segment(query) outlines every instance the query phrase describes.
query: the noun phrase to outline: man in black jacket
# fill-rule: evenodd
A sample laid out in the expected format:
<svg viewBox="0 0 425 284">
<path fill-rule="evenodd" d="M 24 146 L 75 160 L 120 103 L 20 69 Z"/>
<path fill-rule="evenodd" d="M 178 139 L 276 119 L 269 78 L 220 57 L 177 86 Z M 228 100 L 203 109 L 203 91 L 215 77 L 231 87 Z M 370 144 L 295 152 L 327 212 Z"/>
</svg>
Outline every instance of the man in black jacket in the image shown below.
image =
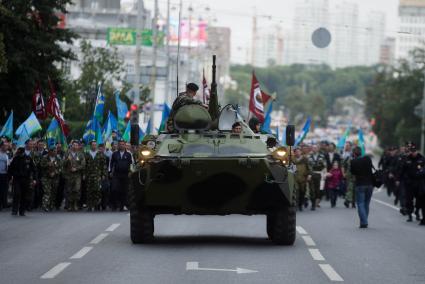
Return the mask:
<svg viewBox="0 0 425 284">
<path fill-rule="evenodd" d="M 113 153 L 110 160 L 110 169 L 112 177 L 111 191 L 111 204 L 112 210 L 116 210 L 118 206 L 122 212 L 124 210 L 124 206 L 128 207 L 127 204 L 127 195 L 129 183 L 129 177 L 130 167 L 132 163 L 133 159 L 131 154 L 126 150 L 126 144 L 124 140 L 120 140 L 118 144 L 118 150 Z"/>
<path fill-rule="evenodd" d="M 406 198 L 405 202 L 406 210 L 408 217 L 407 221 L 412 223 L 412 214 L 414 211 L 414 201 L 418 202 L 417 196 L 421 190 L 422 183 L 421 179 L 418 175 L 418 171 L 425 167 L 425 157 L 420 154 L 417 150 L 416 145 L 413 143 L 409 142 L 407 146 L 409 153 L 404 162 L 400 173 L 401 177 L 404 177 Z M 420 220 L 419 212 L 417 212 L 417 219 Z M 419 203 L 416 204 L 419 205 Z"/>
<path fill-rule="evenodd" d="M 36 182 L 36 174 L 35 165 L 32 158 L 26 154 L 25 156 L 25 151 L 23 147 L 19 147 L 12 161 L 8 170 L 10 175 L 13 179 L 13 196 L 12 211 L 12 215 L 17 215 L 18 211 L 20 216 L 25 216 L 25 210 L 27 206 L 27 201 L 28 191 L 32 182 L 33 186 Z"/>
<path fill-rule="evenodd" d="M 356 147 L 353 151 L 353 156 L 355 158 L 351 161 L 350 168 L 351 173 L 355 176 L 355 190 L 358 213 L 360 220 L 360 228 L 368 228 L 368 223 L 369 207 L 373 191 L 372 171 L 373 165 L 370 157 L 366 156 L 361 156 L 362 151 L 360 147 Z"/>
</svg>

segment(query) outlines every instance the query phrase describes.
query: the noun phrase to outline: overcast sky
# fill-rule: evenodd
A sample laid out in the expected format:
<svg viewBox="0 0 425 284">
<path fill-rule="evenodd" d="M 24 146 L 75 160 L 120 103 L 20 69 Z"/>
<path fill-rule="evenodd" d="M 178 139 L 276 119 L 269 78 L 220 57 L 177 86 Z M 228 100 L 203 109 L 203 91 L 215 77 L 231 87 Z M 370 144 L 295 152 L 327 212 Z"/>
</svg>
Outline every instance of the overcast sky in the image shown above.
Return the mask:
<svg viewBox="0 0 425 284">
<path fill-rule="evenodd" d="M 255 11 L 258 15 L 270 15 L 271 19 L 264 17 L 258 17 L 258 26 L 270 26 L 279 22 L 285 28 L 291 27 L 292 23 L 295 5 L 297 0 L 212 0 L 199 0 L 193 1 L 183 0 L 183 17 L 187 13 L 187 9 L 191 4 L 194 10 L 194 15 L 204 15 L 217 20 L 213 25 L 230 27 L 232 31 L 231 43 L 232 47 L 232 62 L 237 63 L 244 63 L 247 58 L 247 54 L 251 45 L 252 17 Z M 360 10 L 360 17 L 365 17 L 369 11 L 383 11 L 386 15 L 386 24 L 387 34 L 394 37 L 397 30 L 397 13 L 399 0 L 330 0 L 331 3 L 337 2 L 354 2 L 358 3 Z M 159 0 L 161 14 L 166 15 L 166 6 L 167 0 Z M 153 10 L 154 0 L 144 0 L 145 6 L 149 9 Z M 171 0 L 172 5 L 178 6 L 179 0 Z M 208 13 L 204 11 L 207 6 L 212 10 Z M 122 0 L 122 2 L 132 2 L 138 0 Z"/>
</svg>

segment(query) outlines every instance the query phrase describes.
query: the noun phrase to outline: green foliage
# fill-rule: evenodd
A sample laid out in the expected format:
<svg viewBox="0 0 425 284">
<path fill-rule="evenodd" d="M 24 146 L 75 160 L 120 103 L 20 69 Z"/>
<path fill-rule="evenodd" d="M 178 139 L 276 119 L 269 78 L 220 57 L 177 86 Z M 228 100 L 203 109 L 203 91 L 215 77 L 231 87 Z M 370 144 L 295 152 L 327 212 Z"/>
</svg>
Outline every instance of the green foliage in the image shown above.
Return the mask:
<svg viewBox="0 0 425 284">
<path fill-rule="evenodd" d="M 116 48 L 110 49 L 111 48 L 94 47 L 87 41 L 83 40 L 81 43 L 82 56 L 79 62 L 79 66 L 81 70 L 81 74 L 78 79 L 74 81 L 70 81 L 66 83 L 64 92 L 66 95 L 66 118 L 75 121 L 88 121 L 92 115 L 97 95 L 96 90 L 98 82 L 103 82 L 102 89 L 105 99 L 105 110 L 110 110 L 116 114 L 116 110 L 114 94 L 115 88 L 114 84 L 119 81 L 124 85 L 123 94 L 130 88 L 124 83 L 123 78 L 124 67 L 123 60 L 120 58 Z M 107 114 L 105 111 L 105 118 Z"/>
<path fill-rule="evenodd" d="M 381 69 L 376 75 L 372 84 L 367 90 L 366 109 L 367 115 L 376 118 L 376 123 L 373 129 L 378 136 L 382 146 L 398 145 L 410 140 L 419 144 L 420 140 L 420 135 L 421 119 L 414 114 L 414 108 L 421 103 L 424 85 L 425 59 L 425 50 L 417 50 L 412 53 L 408 61 L 404 60 L 396 67 L 390 67 Z"/>
<path fill-rule="evenodd" d="M 348 96 L 355 96 L 361 99 L 365 99 L 365 90 L 367 85 L 372 81 L 375 71 L 373 67 L 352 67 L 332 70 L 326 65 L 316 65 L 312 66 L 295 64 L 290 66 L 270 66 L 266 68 L 255 68 L 255 72 L 263 90 L 269 93 L 277 93 L 276 102 L 273 108 L 277 109 L 281 106 L 284 106 L 292 119 L 300 113 L 305 116 L 310 115 L 317 118 L 315 119 L 322 124 L 326 123 L 325 117 L 339 110 L 333 107 L 336 99 Z M 251 86 L 252 66 L 244 65 L 231 66 L 231 76 L 237 83 L 239 87 L 235 90 L 226 90 L 225 98 L 227 103 L 236 103 L 247 106 Z"/>
<path fill-rule="evenodd" d="M 47 90 L 47 78 L 49 77 L 61 88 L 60 72 L 57 67 L 60 63 L 73 58 L 72 52 L 61 48 L 60 43 L 71 43 L 75 34 L 66 29 L 57 28 L 58 21 L 57 12 L 66 13 L 66 5 L 71 3 L 71 0 L 12 0 L 0 2 L 0 28 L 3 38 L 0 48 L 0 69 L 4 72 L 0 73 L 0 120 L 3 121 L 10 110 L 14 110 L 16 123 L 22 122 L 27 117 L 31 110 L 31 100 L 37 80 L 41 83 L 43 90 Z M 4 51 L 5 57 L 1 57 Z"/>
</svg>

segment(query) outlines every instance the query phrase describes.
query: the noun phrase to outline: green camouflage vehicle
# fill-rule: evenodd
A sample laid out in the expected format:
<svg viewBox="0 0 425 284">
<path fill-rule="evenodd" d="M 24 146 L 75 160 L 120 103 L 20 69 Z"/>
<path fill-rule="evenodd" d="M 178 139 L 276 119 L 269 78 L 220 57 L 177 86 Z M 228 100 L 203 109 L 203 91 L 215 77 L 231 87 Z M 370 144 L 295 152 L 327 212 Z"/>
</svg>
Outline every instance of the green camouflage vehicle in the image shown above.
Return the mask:
<svg viewBox="0 0 425 284">
<path fill-rule="evenodd" d="M 233 106 L 228 105 L 219 112 L 215 81 L 215 65 L 213 62 L 213 76 L 209 111 L 199 105 L 186 105 L 179 109 L 174 118 L 175 133 L 166 133 L 158 135 L 155 140 L 141 146 L 138 153 L 138 163 L 136 171 L 132 175 L 132 188 L 129 192 L 131 237 L 132 243 L 145 243 L 154 241 L 154 217 L 159 214 L 182 214 L 215 215 L 242 214 L 247 215 L 262 214 L 267 215 L 267 234 L 274 243 L 281 245 L 292 245 L 295 240 L 296 213 L 293 175 L 287 166 L 290 161 L 290 151 L 283 147 L 277 147 L 275 139 L 264 135 L 254 134 L 240 118 Z M 241 134 L 231 133 L 231 126 L 237 120 L 244 126 Z M 291 125 L 287 127 L 287 142 L 289 146 L 293 140 L 294 129 Z"/>
</svg>

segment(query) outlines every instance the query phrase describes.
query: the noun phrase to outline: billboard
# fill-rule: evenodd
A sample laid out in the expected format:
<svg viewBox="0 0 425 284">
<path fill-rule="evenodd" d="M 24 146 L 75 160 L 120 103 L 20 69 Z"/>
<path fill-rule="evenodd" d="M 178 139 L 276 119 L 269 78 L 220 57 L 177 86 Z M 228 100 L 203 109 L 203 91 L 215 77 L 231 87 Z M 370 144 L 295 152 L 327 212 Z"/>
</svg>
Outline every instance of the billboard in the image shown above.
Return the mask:
<svg viewBox="0 0 425 284">
<path fill-rule="evenodd" d="M 198 20 L 192 19 L 190 21 L 186 19 L 181 21 L 181 33 L 180 37 L 182 42 L 180 42 L 181 46 L 192 47 L 202 46 L 206 45 L 207 39 L 207 22 L 203 20 Z M 169 37 L 170 45 L 178 45 L 178 19 L 170 19 L 170 33 Z"/>
<path fill-rule="evenodd" d="M 128 28 L 108 28 L 107 33 L 107 40 L 108 44 L 113 45 L 136 45 L 136 29 Z M 153 38 L 153 31 L 150 29 L 144 29 L 141 34 L 141 44 L 144 46 L 153 46 L 154 39 Z M 163 46 L 165 36 L 164 32 L 158 31 L 158 46 Z"/>
</svg>

